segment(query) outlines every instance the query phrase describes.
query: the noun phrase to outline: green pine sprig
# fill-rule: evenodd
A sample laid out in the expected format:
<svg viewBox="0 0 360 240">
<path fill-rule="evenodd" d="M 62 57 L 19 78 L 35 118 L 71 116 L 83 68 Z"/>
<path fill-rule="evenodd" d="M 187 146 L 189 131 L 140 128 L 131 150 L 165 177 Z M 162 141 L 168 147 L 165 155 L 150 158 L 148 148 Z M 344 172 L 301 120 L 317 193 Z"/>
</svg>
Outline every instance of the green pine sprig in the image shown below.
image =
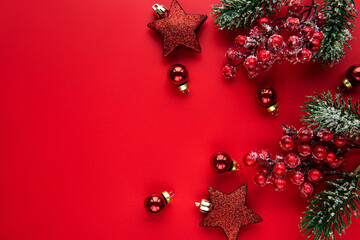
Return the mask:
<svg viewBox="0 0 360 240">
<path fill-rule="evenodd" d="M 320 28 L 324 35 L 324 38 L 320 49 L 313 57 L 314 61 L 321 61 L 324 66 L 332 66 L 340 61 L 344 57 L 345 53 L 345 46 L 348 46 L 350 48 L 349 40 L 354 39 L 351 33 L 355 27 L 356 20 L 357 16 L 357 12 L 355 8 L 355 4 L 353 0 L 324 0 L 324 4 L 319 11 L 325 15 L 326 23 L 323 27 Z"/>
<path fill-rule="evenodd" d="M 327 182 L 330 186 L 330 190 L 325 190 L 318 194 L 312 199 L 309 201 L 309 205 L 306 212 L 304 212 L 305 216 L 301 218 L 300 225 L 299 225 L 304 234 L 308 238 L 312 236 L 314 240 L 321 240 L 319 239 L 331 240 L 335 239 L 335 233 L 337 232 L 340 236 L 344 233 L 346 228 L 351 224 L 351 215 L 358 216 L 360 209 L 360 182 L 359 184 L 360 177 L 360 173 L 356 172 L 357 173 L 344 173 L 342 177 L 338 179 L 333 179 Z"/>
<path fill-rule="evenodd" d="M 286 0 L 224 0 L 220 0 L 221 4 L 212 5 L 212 10 L 211 12 L 215 18 L 215 24 L 220 30 L 227 29 L 229 30 L 241 28 L 245 29 L 253 25 L 256 20 L 264 16 L 279 12 L 281 7 L 282 2 L 286 2 Z"/>
<path fill-rule="evenodd" d="M 305 106 L 302 107 L 302 111 L 306 114 L 302 116 L 301 122 L 302 121 L 309 127 L 314 127 L 314 130 L 317 131 L 325 127 L 330 129 L 335 134 L 342 134 L 348 137 L 348 138 L 358 140 L 360 136 L 360 122 L 359 101 L 352 105 L 351 97 L 348 97 L 347 101 L 344 100 L 341 94 L 335 94 L 334 98 L 329 90 L 327 94 L 324 92 L 320 94 L 315 93 L 315 96 L 308 96 L 309 101 L 305 102 Z"/>
</svg>

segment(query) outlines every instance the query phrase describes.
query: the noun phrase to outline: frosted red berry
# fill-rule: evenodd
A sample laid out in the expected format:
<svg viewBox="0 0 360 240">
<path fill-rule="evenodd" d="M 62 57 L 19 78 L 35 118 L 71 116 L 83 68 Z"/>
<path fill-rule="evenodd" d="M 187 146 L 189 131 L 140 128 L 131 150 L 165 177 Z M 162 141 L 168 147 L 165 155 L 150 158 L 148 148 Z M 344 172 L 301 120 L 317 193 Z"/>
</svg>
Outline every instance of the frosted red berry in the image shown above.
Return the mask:
<svg viewBox="0 0 360 240">
<path fill-rule="evenodd" d="M 247 39 L 246 39 L 244 47 L 248 49 L 250 51 L 251 51 L 255 50 L 258 44 L 257 40 L 251 37 L 247 37 Z"/>
<path fill-rule="evenodd" d="M 259 151 L 258 154 L 258 159 L 265 161 L 269 161 L 271 156 L 270 153 L 270 151 L 266 149 L 263 149 Z"/>
<path fill-rule="evenodd" d="M 265 63 L 261 63 L 260 65 L 259 63 L 259 69 L 263 71 L 268 71 L 271 67 L 273 65 Z"/>
<path fill-rule="evenodd" d="M 321 27 L 325 25 L 326 23 L 325 15 L 321 13 L 318 13 L 316 17 L 314 18 L 317 20 L 315 20 L 318 27 Z"/>
<path fill-rule="evenodd" d="M 299 62 L 298 55 L 297 56 L 298 51 L 289 51 L 287 54 L 286 59 L 290 62 L 288 63 L 295 64 Z"/>
<path fill-rule="evenodd" d="M 293 36 L 295 35 L 291 36 L 290 36 L 286 43 L 287 43 L 287 46 L 289 50 L 294 50 L 299 48 L 301 44 L 301 41 L 299 37 L 297 36 Z"/>
<path fill-rule="evenodd" d="M 256 39 L 259 39 L 261 36 L 261 31 L 257 26 L 253 28 L 250 30 L 250 36 Z"/>
<path fill-rule="evenodd" d="M 323 33 L 319 31 L 315 31 L 313 35 L 313 39 L 316 39 L 320 41 L 320 44 L 324 38 L 324 37 Z"/>
<path fill-rule="evenodd" d="M 344 161 L 343 158 L 336 158 L 334 162 L 328 164 L 328 166 L 334 169 L 340 167 L 340 166 L 343 162 Z"/>
<path fill-rule="evenodd" d="M 295 127 L 291 125 L 282 125 L 283 134 L 286 135 L 293 137 L 293 136 L 297 134 L 297 131 Z"/>
<path fill-rule="evenodd" d="M 295 12 L 293 13 L 297 13 L 300 12 L 303 8 L 303 6 L 302 1 L 298 0 L 294 0 L 290 1 L 289 7 L 290 11 Z"/>
<path fill-rule="evenodd" d="M 309 49 L 310 51 L 315 52 L 319 51 L 321 47 L 321 42 L 317 39 L 311 39 L 309 43 Z"/>
<path fill-rule="evenodd" d="M 256 185 L 261 186 L 265 186 L 267 182 L 267 179 L 265 175 L 261 173 L 257 173 L 259 174 L 256 174 L 254 180 Z"/>
<path fill-rule="evenodd" d="M 298 18 L 289 17 L 289 19 L 288 17 L 285 23 L 285 26 L 288 31 L 293 31 L 297 30 L 300 24 L 300 22 Z"/>
<path fill-rule="evenodd" d="M 312 54 L 310 50 L 305 48 L 301 48 L 303 49 L 300 49 L 297 55 L 298 58 L 301 63 L 306 63 L 310 61 L 312 56 Z"/>
<path fill-rule="evenodd" d="M 336 159 L 336 155 L 332 152 L 328 152 L 324 160 L 325 163 L 330 164 L 334 163 Z"/>
<path fill-rule="evenodd" d="M 287 135 L 286 135 L 282 137 L 280 141 L 280 147 L 283 149 L 287 151 L 291 150 L 294 146 L 294 142 L 293 138 Z"/>
<path fill-rule="evenodd" d="M 260 169 L 258 173 L 260 173 L 266 175 L 269 173 L 269 168 L 267 167 L 264 167 L 260 168 Z"/>
<path fill-rule="evenodd" d="M 239 59 L 241 56 L 240 52 L 235 48 L 231 47 L 233 48 L 229 48 L 226 53 L 225 56 L 229 62 L 230 61 L 233 62 Z"/>
<path fill-rule="evenodd" d="M 311 155 L 312 149 L 310 145 L 306 144 L 302 144 L 298 146 L 298 151 L 299 155 L 303 157 L 307 157 Z"/>
<path fill-rule="evenodd" d="M 323 141 L 331 141 L 333 137 L 334 134 L 327 128 L 322 128 L 322 129 L 318 131 L 317 136 Z"/>
<path fill-rule="evenodd" d="M 312 196 L 314 192 L 314 188 L 312 184 L 307 182 L 306 182 L 300 187 L 300 191 L 303 196 L 308 197 Z"/>
<path fill-rule="evenodd" d="M 322 160 L 326 157 L 327 151 L 323 146 L 316 146 L 313 150 L 312 154 L 315 159 L 318 160 Z"/>
<path fill-rule="evenodd" d="M 270 51 L 266 50 L 260 50 L 257 55 L 257 60 L 260 62 L 265 63 L 269 62 L 271 58 L 271 54 Z"/>
<path fill-rule="evenodd" d="M 280 191 L 284 190 L 287 186 L 287 183 L 285 179 L 281 178 L 276 178 L 278 179 L 275 179 L 273 184 L 275 188 L 276 191 Z"/>
<path fill-rule="evenodd" d="M 312 137 L 313 136 L 313 132 L 310 128 L 304 127 L 303 127 L 299 129 L 298 133 L 299 139 L 301 142 L 305 142 L 309 141 Z"/>
<path fill-rule="evenodd" d="M 286 171 L 286 167 L 284 163 L 276 163 L 273 167 L 273 173 L 276 177 L 280 177 L 284 175 Z"/>
<path fill-rule="evenodd" d="M 286 165 L 286 167 L 291 168 L 296 168 L 300 163 L 300 159 L 297 155 L 293 153 L 288 153 L 290 154 L 287 154 L 284 161 Z"/>
<path fill-rule="evenodd" d="M 246 58 L 244 62 L 244 68 L 249 71 L 252 71 L 256 69 L 257 58 L 254 56 L 250 56 Z"/>
<path fill-rule="evenodd" d="M 347 144 L 347 140 L 345 136 L 341 135 L 336 135 L 334 138 L 334 144 L 339 147 L 342 147 L 346 145 Z"/>
<path fill-rule="evenodd" d="M 247 72 L 247 76 L 250 78 L 254 78 L 255 77 L 259 74 L 257 70 L 255 69 L 256 70 L 249 71 Z"/>
<path fill-rule="evenodd" d="M 223 69 L 223 75 L 227 78 L 229 79 L 235 77 L 236 71 L 235 67 L 231 66 L 230 64 L 226 64 Z"/>
<path fill-rule="evenodd" d="M 318 182 L 322 179 L 322 175 L 320 171 L 317 169 L 311 169 L 308 173 L 308 179 L 309 181 L 314 183 Z"/>
<path fill-rule="evenodd" d="M 283 39 L 280 35 L 276 34 L 275 34 L 271 36 L 270 36 L 267 41 L 268 48 L 271 50 L 275 50 L 276 51 L 282 49 L 284 47 L 284 43 Z"/>
<path fill-rule="evenodd" d="M 303 173 L 299 171 L 297 171 L 293 173 L 290 179 L 291 179 L 292 183 L 296 185 L 301 185 L 304 181 L 305 177 Z"/>
<path fill-rule="evenodd" d="M 302 37 L 305 41 L 309 41 L 312 37 L 314 33 L 314 29 L 312 27 L 308 26 L 304 27 L 300 30 L 300 33 Z"/>
<path fill-rule="evenodd" d="M 258 22 L 260 27 L 263 29 L 267 29 L 268 26 L 269 28 L 270 22 L 269 18 L 265 17 L 261 17 L 263 18 L 260 18 Z"/>
<path fill-rule="evenodd" d="M 252 153 L 247 153 L 243 158 L 243 162 L 246 167 L 252 167 L 256 165 L 257 161 L 257 153 L 255 152 L 250 152 Z"/>
<path fill-rule="evenodd" d="M 245 43 L 246 43 L 247 37 L 243 35 L 238 35 L 235 39 L 236 44 L 240 47 L 244 47 Z"/>
</svg>

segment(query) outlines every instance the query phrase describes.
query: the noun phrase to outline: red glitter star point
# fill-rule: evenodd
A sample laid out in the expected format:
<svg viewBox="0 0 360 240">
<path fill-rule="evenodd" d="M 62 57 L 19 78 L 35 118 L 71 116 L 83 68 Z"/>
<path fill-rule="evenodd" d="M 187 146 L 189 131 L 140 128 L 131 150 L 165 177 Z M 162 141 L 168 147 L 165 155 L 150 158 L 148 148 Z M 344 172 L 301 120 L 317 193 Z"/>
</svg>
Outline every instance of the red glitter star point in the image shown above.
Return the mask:
<svg viewBox="0 0 360 240">
<path fill-rule="evenodd" d="M 163 46 L 163 56 L 166 57 L 175 50 L 180 47 L 183 47 L 197 52 L 201 52 L 201 48 L 196 35 L 197 31 L 207 18 L 207 16 L 202 14 L 186 14 L 185 12 L 177 1 L 178 0 L 173 0 L 170 8 L 169 13 L 166 17 L 156 20 L 148 24 L 148 27 L 162 36 L 164 41 Z"/>
<path fill-rule="evenodd" d="M 212 207 L 210 211 L 203 219 L 200 223 L 200 226 L 209 227 L 220 227 L 224 232 L 229 240 L 236 240 L 238 236 L 241 227 L 250 224 L 261 222 L 262 218 L 257 214 L 246 206 L 247 184 L 241 186 L 229 194 L 226 194 L 218 190 L 211 187 L 208 187 L 209 196 Z"/>
</svg>

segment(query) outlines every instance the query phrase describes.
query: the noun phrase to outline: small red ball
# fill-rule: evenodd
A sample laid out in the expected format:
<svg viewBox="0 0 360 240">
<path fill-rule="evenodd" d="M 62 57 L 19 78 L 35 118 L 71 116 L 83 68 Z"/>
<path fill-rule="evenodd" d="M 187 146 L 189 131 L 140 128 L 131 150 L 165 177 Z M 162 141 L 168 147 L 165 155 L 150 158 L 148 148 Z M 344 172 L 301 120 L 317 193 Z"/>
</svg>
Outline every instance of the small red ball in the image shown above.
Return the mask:
<svg viewBox="0 0 360 240">
<path fill-rule="evenodd" d="M 283 63 L 282 62 L 285 58 L 287 54 L 287 50 L 279 50 L 281 51 L 277 51 L 275 54 L 274 58 L 275 62 L 279 63 Z"/>
<path fill-rule="evenodd" d="M 314 29 L 312 27 L 308 26 L 307 26 L 303 28 L 302 28 L 300 32 L 300 33 L 302 37 L 305 41 L 309 41 L 312 37 L 314 33 Z"/>
<path fill-rule="evenodd" d="M 270 23 L 270 22 L 269 18 L 265 17 L 261 17 L 263 18 L 260 18 L 258 23 L 259 23 L 260 26 L 264 24 L 269 25 Z"/>
<path fill-rule="evenodd" d="M 273 172 L 276 177 L 280 177 L 284 175 L 286 171 L 286 167 L 285 164 L 280 162 L 281 163 L 276 163 L 273 167 Z"/>
<path fill-rule="evenodd" d="M 226 172 L 231 170 L 233 166 L 233 162 L 230 157 L 229 155 L 224 152 L 216 152 L 211 158 L 211 165 L 213 169 L 217 172 L 221 173 Z"/>
<path fill-rule="evenodd" d="M 237 60 L 241 57 L 241 55 L 237 48 L 230 47 L 232 48 L 229 48 L 225 54 L 226 59 L 229 61 L 233 62 Z"/>
<path fill-rule="evenodd" d="M 293 13 L 297 13 L 300 12 L 303 8 L 303 6 L 302 1 L 298 0 L 294 0 L 290 1 L 289 7 L 290 11 L 295 12 Z"/>
<path fill-rule="evenodd" d="M 269 62 L 271 58 L 271 54 L 270 51 L 266 50 L 260 50 L 257 55 L 257 57 L 258 61 L 264 63 Z"/>
<path fill-rule="evenodd" d="M 325 15 L 321 13 L 318 13 L 315 19 L 316 19 L 316 23 L 318 27 L 321 27 L 325 25 L 326 23 Z"/>
<path fill-rule="evenodd" d="M 323 141 L 331 141 L 333 137 L 334 134 L 327 128 L 323 128 L 317 132 L 317 136 Z"/>
<path fill-rule="evenodd" d="M 289 19 L 288 17 L 285 23 L 285 26 L 288 31 L 293 31 L 297 30 L 300 24 L 300 22 L 298 18 L 289 17 Z"/>
<path fill-rule="evenodd" d="M 287 135 L 286 135 L 282 137 L 280 141 L 280 147 L 286 151 L 288 151 L 292 149 L 293 149 L 294 145 L 294 141 L 293 138 Z"/>
<path fill-rule="evenodd" d="M 258 75 L 258 71 L 255 69 L 256 70 L 248 71 L 247 70 L 247 75 L 249 78 L 253 78 L 257 76 Z"/>
<path fill-rule="evenodd" d="M 169 68 L 168 75 L 169 81 L 173 84 L 177 86 L 179 86 L 187 82 L 187 78 L 188 74 L 187 70 L 184 65 L 178 64 L 174 64 Z"/>
<path fill-rule="evenodd" d="M 312 56 L 312 54 L 310 50 L 305 48 L 301 48 L 303 49 L 300 49 L 297 55 L 298 58 L 301 63 L 306 63 L 310 61 Z"/>
<path fill-rule="evenodd" d="M 272 64 L 266 63 L 261 63 L 260 65 L 259 63 L 259 68 L 263 71 L 268 71 L 272 66 Z"/>
<path fill-rule="evenodd" d="M 346 73 L 346 77 L 350 82 L 353 86 L 359 86 L 360 84 L 360 65 L 353 65 L 348 69 Z"/>
<path fill-rule="evenodd" d="M 145 203 L 144 201 L 145 207 L 150 213 L 159 213 L 166 205 L 166 201 L 162 194 L 156 193 L 152 193 L 145 198 Z"/>
<path fill-rule="evenodd" d="M 262 34 L 259 28 L 257 26 L 253 28 L 252 28 L 249 33 L 251 34 L 249 35 L 253 38 L 258 39 L 260 38 Z"/>
<path fill-rule="evenodd" d="M 256 152 L 253 152 L 245 154 L 243 158 L 243 162 L 246 167 L 252 167 L 256 165 L 257 163 L 257 154 Z"/>
<path fill-rule="evenodd" d="M 316 52 L 320 50 L 321 46 L 321 42 L 317 39 L 313 38 L 315 39 L 311 39 L 309 43 L 309 48 L 312 52 Z"/>
<path fill-rule="evenodd" d="M 316 146 L 313 150 L 312 154 L 313 156 L 316 160 L 322 160 L 326 157 L 327 153 L 327 150 L 322 146 Z"/>
<path fill-rule="evenodd" d="M 346 145 L 347 144 L 347 140 L 345 136 L 341 135 L 336 135 L 334 138 L 334 144 L 339 147 L 342 147 Z"/>
<path fill-rule="evenodd" d="M 310 145 L 306 144 L 302 144 L 298 146 L 298 151 L 299 155 L 303 157 L 307 157 L 311 155 L 312 149 Z"/>
<path fill-rule="evenodd" d="M 255 50 L 258 45 L 258 41 L 255 39 L 251 37 L 247 37 L 244 47 L 247 49 L 249 50 L 247 51 L 251 51 Z"/>
<path fill-rule="evenodd" d="M 291 125 L 282 125 L 283 134 L 286 135 L 293 137 L 293 136 L 297 134 L 297 131 L 295 127 Z"/>
<path fill-rule="evenodd" d="M 236 68 L 233 66 L 229 64 L 226 64 L 223 69 L 223 73 L 224 77 L 230 79 L 235 77 L 236 73 Z"/>
<path fill-rule="evenodd" d="M 297 56 L 298 52 L 296 49 L 295 51 L 291 51 L 287 52 L 287 56 L 286 56 L 288 61 L 290 62 L 288 63 L 295 64 L 299 62 L 298 55 Z"/>
<path fill-rule="evenodd" d="M 275 34 L 271 36 L 270 36 L 267 41 L 268 48 L 271 50 L 275 50 L 276 51 L 282 49 L 284 47 L 284 43 L 283 38 L 279 35 Z"/>
<path fill-rule="evenodd" d="M 297 36 L 293 36 L 295 35 L 291 36 L 290 36 L 286 43 L 287 43 L 287 48 L 288 46 L 289 50 L 295 50 L 299 48 L 301 44 L 301 41 L 299 37 Z"/>
<path fill-rule="evenodd" d="M 259 105 L 263 107 L 268 108 L 273 105 L 277 102 L 277 96 L 275 90 L 272 88 L 266 87 L 264 88 L 259 88 L 257 91 L 257 93 L 256 98 Z"/>
<path fill-rule="evenodd" d="M 300 159 L 297 155 L 293 153 L 289 153 L 288 156 L 287 154 L 284 161 L 285 163 L 288 168 L 296 168 L 300 163 Z"/>
<path fill-rule="evenodd" d="M 243 47 L 245 45 L 247 38 L 246 36 L 242 35 L 238 35 L 235 39 L 236 44 L 240 47 Z"/>
<path fill-rule="evenodd" d="M 295 171 L 291 177 L 291 182 L 292 180 L 293 184 L 297 185 L 301 185 L 304 181 L 305 177 L 304 178 L 304 174 L 299 171 L 296 171 L 296 173 Z"/>
<path fill-rule="evenodd" d="M 285 179 L 281 178 L 278 178 L 274 180 L 274 186 L 276 191 L 280 191 L 284 190 L 287 186 L 287 183 Z"/>
<path fill-rule="evenodd" d="M 244 62 L 244 68 L 249 71 L 252 71 L 256 69 L 257 58 L 254 56 L 250 56 L 246 58 Z"/>
<path fill-rule="evenodd" d="M 264 174 L 260 173 L 259 173 L 255 175 L 255 179 L 254 180 L 256 185 L 261 186 L 261 187 L 266 185 L 267 181 L 266 176 Z"/>
<path fill-rule="evenodd" d="M 330 164 L 334 163 L 336 159 L 336 155 L 332 152 L 328 152 L 324 160 L 325 163 Z"/>
<path fill-rule="evenodd" d="M 312 137 L 313 136 L 313 132 L 310 128 L 304 127 L 303 127 L 299 129 L 298 133 L 299 139 L 301 142 L 305 142 L 309 141 Z"/>
<path fill-rule="evenodd" d="M 321 43 L 324 38 L 324 37 L 323 33 L 319 31 L 315 31 L 313 35 L 313 38 L 319 40 L 320 42 Z"/>
<path fill-rule="evenodd" d="M 340 166 L 344 161 L 344 159 L 342 158 L 336 158 L 335 161 L 327 165 L 330 167 L 334 169 L 340 167 Z"/>
<path fill-rule="evenodd" d="M 268 167 L 264 167 L 260 168 L 261 169 L 257 172 L 262 174 L 264 175 L 267 175 L 269 172 L 270 171 Z"/>
<path fill-rule="evenodd" d="M 271 156 L 270 153 L 270 151 L 266 149 L 263 149 L 259 151 L 258 155 L 258 159 L 261 160 L 265 161 L 269 161 Z"/>
<path fill-rule="evenodd" d="M 314 186 L 310 183 L 306 182 L 301 186 L 300 191 L 303 196 L 308 197 L 312 196 L 314 192 Z"/>
<path fill-rule="evenodd" d="M 311 169 L 308 174 L 308 179 L 309 181 L 314 183 L 318 182 L 322 179 L 322 175 L 320 171 L 317 169 Z"/>
</svg>

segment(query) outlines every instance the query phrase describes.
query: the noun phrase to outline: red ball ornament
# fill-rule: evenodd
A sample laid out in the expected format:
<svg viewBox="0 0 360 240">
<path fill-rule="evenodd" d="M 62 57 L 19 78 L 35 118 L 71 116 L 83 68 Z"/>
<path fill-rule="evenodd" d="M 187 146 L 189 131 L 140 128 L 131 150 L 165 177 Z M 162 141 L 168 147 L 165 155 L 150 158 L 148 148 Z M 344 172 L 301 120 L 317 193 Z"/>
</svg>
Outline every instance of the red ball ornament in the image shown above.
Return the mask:
<svg viewBox="0 0 360 240">
<path fill-rule="evenodd" d="M 360 64 L 359 64 L 351 66 L 348 70 L 347 70 L 345 78 L 343 79 L 341 84 L 338 86 L 338 90 L 343 91 L 349 89 L 350 89 L 354 86 L 359 86 L 360 84 Z"/>
<path fill-rule="evenodd" d="M 190 90 L 187 88 L 189 87 L 187 77 L 188 79 L 188 72 L 184 65 L 180 64 L 175 64 L 171 66 L 168 71 L 168 78 L 171 83 L 178 87 L 179 91 L 183 93 L 184 94 L 189 94 Z"/>
<path fill-rule="evenodd" d="M 230 156 L 227 153 L 223 152 L 216 152 L 211 158 L 211 165 L 214 170 L 219 173 L 222 173 L 232 171 L 236 171 L 240 169 L 240 165 L 238 165 L 236 161 L 232 160 Z"/>
<path fill-rule="evenodd" d="M 166 191 L 165 191 L 161 193 L 152 193 L 148 195 L 145 199 L 144 206 L 145 204 L 145 209 L 149 211 L 151 213 L 158 213 L 162 211 L 165 207 L 166 205 L 170 203 L 175 194 L 173 191 L 168 192 Z"/>
<path fill-rule="evenodd" d="M 277 116 L 278 114 L 277 94 L 276 93 L 274 89 L 269 87 L 262 87 L 264 88 L 259 88 L 257 91 L 256 98 L 259 105 L 267 109 L 268 112 L 272 113 L 272 115 Z"/>
</svg>

